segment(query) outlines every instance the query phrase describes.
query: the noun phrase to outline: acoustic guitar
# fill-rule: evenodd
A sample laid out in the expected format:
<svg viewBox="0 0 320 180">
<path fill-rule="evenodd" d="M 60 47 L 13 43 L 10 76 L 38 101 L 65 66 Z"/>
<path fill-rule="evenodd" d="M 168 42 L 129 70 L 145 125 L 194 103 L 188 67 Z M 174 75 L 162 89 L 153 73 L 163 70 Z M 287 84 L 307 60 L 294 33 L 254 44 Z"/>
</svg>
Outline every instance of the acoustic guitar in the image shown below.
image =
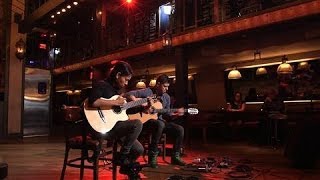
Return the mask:
<svg viewBox="0 0 320 180">
<path fill-rule="evenodd" d="M 94 108 L 89 106 L 88 104 L 88 100 L 87 98 L 84 102 L 84 113 L 91 127 L 96 131 L 104 134 L 110 131 L 118 121 L 125 121 L 129 119 L 129 118 L 126 112 L 127 109 L 135 107 L 143 104 L 148 102 L 148 98 L 144 98 L 136 101 L 127 102 L 122 106 L 117 106 Z M 100 98 L 102 99 L 109 100 L 116 100 L 119 96 L 120 95 L 115 95 L 108 99 L 104 98 Z"/>
<path fill-rule="evenodd" d="M 152 119 L 158 119 L 158 113 L 160 113 L 175 112 L 179 110 L 177 109 L 163 109 L 163 106 L 161 102 L 157 101 L 155 102 L 154 102 L 150 108 L 151 109 L 146 112 L 141 112 L 133 114 L 129 114 L 129 119 L 138 119 L 142 121 L 142 123 L 144 123 L 149 120 Z M 185 113 L 194 114 L 198 114 L 198 112 L 199 112 L 197 108 L 189 108 L 184 110 Z"/>
</svg>

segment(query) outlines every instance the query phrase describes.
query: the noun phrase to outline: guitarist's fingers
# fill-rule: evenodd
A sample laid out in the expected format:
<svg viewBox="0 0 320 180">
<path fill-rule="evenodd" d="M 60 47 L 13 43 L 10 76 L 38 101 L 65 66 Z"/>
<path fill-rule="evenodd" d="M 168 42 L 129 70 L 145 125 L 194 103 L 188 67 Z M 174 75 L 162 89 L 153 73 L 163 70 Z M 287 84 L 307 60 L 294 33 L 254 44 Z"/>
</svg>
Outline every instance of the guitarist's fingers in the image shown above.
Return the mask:
<svg viewBox="0 0 320 180">
<path fill-rule="evenodd" d="M 118 104 L 119 106 L 120 104 L 120 106 L 124 104 L 125 102 L 125 98 L 124 98 L 120 96 L 117 98 Z"/>
</svg>

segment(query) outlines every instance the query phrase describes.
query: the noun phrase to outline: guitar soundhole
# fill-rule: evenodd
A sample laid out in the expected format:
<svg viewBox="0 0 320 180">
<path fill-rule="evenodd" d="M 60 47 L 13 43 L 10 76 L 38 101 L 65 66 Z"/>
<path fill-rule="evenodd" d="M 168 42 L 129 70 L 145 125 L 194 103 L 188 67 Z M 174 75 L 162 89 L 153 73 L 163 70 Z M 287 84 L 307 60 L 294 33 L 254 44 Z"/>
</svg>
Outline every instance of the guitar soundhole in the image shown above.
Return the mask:
<svg viewBox="0 0 320 180">
<path fill-rule="evenodd" d="M 122 113 L 120 112 L 122 111 L 120 106 L 115 106 L 111 109 L 113 109 L 114 113 L 118 114 Z"/>
</svg>

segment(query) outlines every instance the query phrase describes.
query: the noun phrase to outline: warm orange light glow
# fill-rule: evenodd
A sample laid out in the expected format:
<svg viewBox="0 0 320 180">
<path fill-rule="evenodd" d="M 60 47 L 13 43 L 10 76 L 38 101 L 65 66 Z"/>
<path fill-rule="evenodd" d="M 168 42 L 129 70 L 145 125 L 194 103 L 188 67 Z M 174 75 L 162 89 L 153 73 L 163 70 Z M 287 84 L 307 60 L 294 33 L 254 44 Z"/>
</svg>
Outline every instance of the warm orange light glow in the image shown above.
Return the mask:
<svg viewBox="0 0 320 180">
<path fill-rule="evenodd" d="M 132 3 L 132 0 L 126 0 L 126 3 L 130 3 L 128 4 Z"/>
<path fill-rule="evenodd" d="M 113 65 L 117 63 L 119 61 L 117 60 L 112 60 L 111 63 L 111 65 Z"/>
</svg>

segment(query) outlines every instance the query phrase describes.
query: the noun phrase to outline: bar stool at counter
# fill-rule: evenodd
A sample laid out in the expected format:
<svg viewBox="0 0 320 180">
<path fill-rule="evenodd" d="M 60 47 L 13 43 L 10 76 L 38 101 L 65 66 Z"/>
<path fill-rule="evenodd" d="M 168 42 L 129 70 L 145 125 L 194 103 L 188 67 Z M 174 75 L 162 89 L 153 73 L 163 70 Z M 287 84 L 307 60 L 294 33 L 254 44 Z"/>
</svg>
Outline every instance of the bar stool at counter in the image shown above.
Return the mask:
<svg viewBox="0 0 320 180">
<path fill-rule="evenodd" d="M 270 124 L 274 125 L 269 127 L 272 128 L 273 128 L 273 131 L 272 130 L 271 128 L 272 134 L 271 139 L 272 147 L 275 149 L 277 149 L 278 146 L 280 141 L 278 138 L 278 125 L 279 121 L 286 121 L 287 119 L 287 115 L 283 114 L 279 112 L 270 112 L 268 116 L 269 121 L 270 119 Z"/>
</svg>

